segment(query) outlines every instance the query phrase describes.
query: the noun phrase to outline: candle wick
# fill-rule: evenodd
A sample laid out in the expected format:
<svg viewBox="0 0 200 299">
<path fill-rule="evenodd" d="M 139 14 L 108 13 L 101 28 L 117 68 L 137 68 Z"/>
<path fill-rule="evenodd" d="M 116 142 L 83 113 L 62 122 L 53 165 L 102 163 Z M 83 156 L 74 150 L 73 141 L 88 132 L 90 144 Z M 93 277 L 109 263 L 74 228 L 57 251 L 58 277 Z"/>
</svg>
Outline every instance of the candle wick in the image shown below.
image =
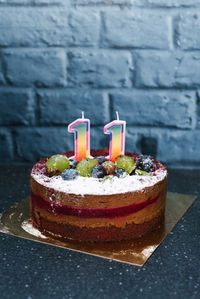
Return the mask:
<svg viewBox="0 0 200 299">
<path fill-rule="evenodd" d="M 84 111 L 82 111 L 82 119 L 84 119 Z"/>
<path fill-rule="evenodd" d="M 117 120 L 119 120 L 119 114 L 117 110 L 116 112 Z"/>
</svg>

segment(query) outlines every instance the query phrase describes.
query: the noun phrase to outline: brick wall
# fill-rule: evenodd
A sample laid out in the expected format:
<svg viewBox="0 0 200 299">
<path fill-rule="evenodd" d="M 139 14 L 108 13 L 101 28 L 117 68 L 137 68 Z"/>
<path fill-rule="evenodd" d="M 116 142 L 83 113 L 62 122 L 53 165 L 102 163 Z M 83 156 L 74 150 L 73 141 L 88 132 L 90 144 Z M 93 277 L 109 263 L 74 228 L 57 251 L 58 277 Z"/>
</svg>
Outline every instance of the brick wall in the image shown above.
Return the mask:
<svg viewBox="0 0 200 299">
<path fill-rule="evenodd" d="M 32 163 L 43 156 L 73 148 L 73 135 L 67 132 L 67 125 L 81 115 L 83 109 L 87 117 L 91 119 L 91 148 L 108 146 L 108 136 L 103 134 L 103 126 L 115 117 L 115 110 L 119 111 L 121 119 L 127 120 L 126 150 L 155 154 L 157 158 L 171 166 L 182 167 L 200 167 L 200 87 L 200 0 L 71 0 L 0 0 L 0 163 Z"/>
</svg>

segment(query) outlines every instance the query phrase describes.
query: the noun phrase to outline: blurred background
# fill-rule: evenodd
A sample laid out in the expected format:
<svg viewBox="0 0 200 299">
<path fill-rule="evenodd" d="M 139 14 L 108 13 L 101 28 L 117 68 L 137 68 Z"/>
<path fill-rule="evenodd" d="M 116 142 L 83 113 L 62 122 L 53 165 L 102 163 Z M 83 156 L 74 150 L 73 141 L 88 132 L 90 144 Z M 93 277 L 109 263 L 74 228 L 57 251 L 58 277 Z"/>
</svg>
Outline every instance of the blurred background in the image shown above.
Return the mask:
<svg viewBox="0 0 200 299">
<path fill-rule="evenodd" d="M 81 116 L 81 111 L 85 111 L 85 117 L 91 120 L 91 148 L 103 148 L 109 146 L 109 136 L 103 134 L 103 126 L 116 118 L 115 111 L 119 111 L 120 119 L 127 121 L 126 150 L 151 154 L 170 167 L 183 168 L 200 168 L 200 94 L 198 89 L 200 85 L 200 0 L 106 0 L 0 0 L 0 164 L 32 164 L 43 156 L 70 150 L 74 148 L 73 135 L 67 132 L 67 125 Z"/>
</svg>

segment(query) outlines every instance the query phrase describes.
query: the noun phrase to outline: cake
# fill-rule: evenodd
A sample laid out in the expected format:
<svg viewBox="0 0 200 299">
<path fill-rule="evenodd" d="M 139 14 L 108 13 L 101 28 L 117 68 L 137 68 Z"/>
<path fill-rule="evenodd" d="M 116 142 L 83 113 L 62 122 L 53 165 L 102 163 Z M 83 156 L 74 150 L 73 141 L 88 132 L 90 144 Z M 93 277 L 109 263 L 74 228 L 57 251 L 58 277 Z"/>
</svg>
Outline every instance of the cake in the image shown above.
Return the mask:
<svg viewBox="0 0 200 299">
<path fill-rule="evenodd" d="M 90 154 L 94 157 L 95 165 L 92 169 L 92 174 L 84 176 L 81 172 L 76 161 L 70 161 L 70 167 L 62 172 L 57 169 L 51 172 L 48 166 L 49 157 L 41 160 L 35 164 L 31 172 L 31 218 L 33 226 L 40 230 L 45 234 L 57 238 L 94 242 L 100 242 L 130 240 L 138 238 L 154 230 L 162 224 L 164 218 L 166 195 L 167 173 L 166 167 L 152 157 L 126 152 L 124 158 L 120 156 L 112 169 L 110 162 L 104 163 L 109 150 L 92 150 Z M 60 153 L 64 158 L 72 156 L 73 152 Z M 127 165 L 130 169 L 126 172 L 121 165 L 127 168 Z M 72 174 L 71 178 L 64 176 L 70 173 Z M 126 159 L 132 163 L 126 164 Z M 136 165 L 131 169 L 129 165 Z M 73 173 L 78 173 L 73 178 Z"/>
</svg>

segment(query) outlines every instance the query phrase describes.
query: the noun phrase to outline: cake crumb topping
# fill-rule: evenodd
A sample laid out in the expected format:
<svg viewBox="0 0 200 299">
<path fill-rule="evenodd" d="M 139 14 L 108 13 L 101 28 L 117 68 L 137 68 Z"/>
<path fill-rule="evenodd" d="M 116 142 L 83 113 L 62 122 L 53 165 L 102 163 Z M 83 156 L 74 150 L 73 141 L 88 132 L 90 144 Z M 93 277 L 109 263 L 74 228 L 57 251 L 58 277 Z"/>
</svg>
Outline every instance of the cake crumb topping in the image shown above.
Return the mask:
<svg viewBox="0 0 200 299">
<path fill-rule="evenodd" d="M 166 169 L 160 168 L 153 172 L 148 176 L 132 175 L 130 176 L 128 175 L 122 178 L 118 178 L 117 176 L 110 176 L 110 180 L 106 180 L 90 177 L 90 178 L 79 176 L 74 180 L 70 181 L 66 181 L 62 179 L 61 175 L 59 175 L 47 178 L 45 174 L 38 172 L 32 172 L 32 177 L 39 183 L 49 188 L 52 188 L 56 191 L 68 193 L 78 194 L 83 196 L 87 194 L 96 195 L 105 195 L 118 194 L 128 192 L 140 191 L 146 188 L 154 185 L 165 178 L 167 175 Z"/>
</svg>

